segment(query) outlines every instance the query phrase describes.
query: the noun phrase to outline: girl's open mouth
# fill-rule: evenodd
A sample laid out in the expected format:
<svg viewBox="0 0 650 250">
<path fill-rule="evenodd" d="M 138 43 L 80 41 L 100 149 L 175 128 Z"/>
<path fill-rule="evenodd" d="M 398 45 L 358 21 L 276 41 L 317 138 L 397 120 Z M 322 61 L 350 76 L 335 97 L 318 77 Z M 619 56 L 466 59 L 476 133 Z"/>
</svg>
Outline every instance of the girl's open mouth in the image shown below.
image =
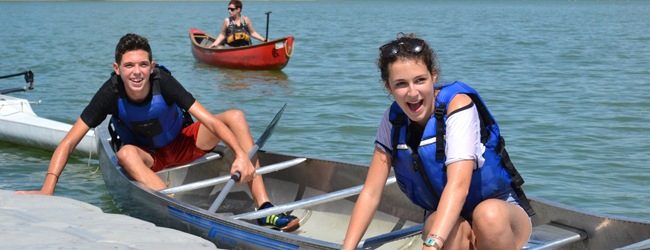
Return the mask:
<svg viewBox="0 0 650 250">
<path fill-rule="evenodd" d="M 407 102 L 407 106 L 408 106 L 411 112 L 419 112 L 421 109 L 423 105 L 423 100 L 418 101 L 420 102 L 413 103 Z"/>
</svg>

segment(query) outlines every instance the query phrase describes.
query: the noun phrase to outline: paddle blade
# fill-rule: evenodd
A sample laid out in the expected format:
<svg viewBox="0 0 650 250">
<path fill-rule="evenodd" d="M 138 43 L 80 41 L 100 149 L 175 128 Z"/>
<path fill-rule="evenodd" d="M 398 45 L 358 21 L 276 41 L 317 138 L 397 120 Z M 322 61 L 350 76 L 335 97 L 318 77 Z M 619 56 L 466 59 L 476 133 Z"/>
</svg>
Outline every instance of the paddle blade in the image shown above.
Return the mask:
<svg viewBox="0 0 650 250">
<path fill-rule="evenodd" d="M 258 139 L 255 144 L 260 148 L 262 148 L 264 144 L 265 144 L 267 140 L 272 134 L 274 130 L 277 123 L 280 119 L 284 110 L 285 110 L 287 104 L 285 103 L 281 110 L 277 113 L 264 132 Z"/>
</svg>

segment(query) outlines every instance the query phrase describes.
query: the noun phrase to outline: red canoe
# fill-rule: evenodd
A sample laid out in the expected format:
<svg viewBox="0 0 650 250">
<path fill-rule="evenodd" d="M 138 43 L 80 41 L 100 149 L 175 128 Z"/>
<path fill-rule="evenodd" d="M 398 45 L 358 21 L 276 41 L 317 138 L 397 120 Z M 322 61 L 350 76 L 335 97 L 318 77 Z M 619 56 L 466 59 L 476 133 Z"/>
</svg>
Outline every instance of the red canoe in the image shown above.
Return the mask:
<svg viewBox="0 0 650 250">
<path fill-rule="evenodd" d="M 209 46 L 217 39 L 197 29 L 190 28 L 190 37 L 192 44 L 192 53 L 196 60 L 200 62 L 219 67 L 235 69 L 266 70 L 280 70 L 286 66 L 293 52 L 294 48 L 293 44 L 294 38 L 290 36 L 270 41 L 249 46 L 234 47 L 209 48 Z"/>
</svg>

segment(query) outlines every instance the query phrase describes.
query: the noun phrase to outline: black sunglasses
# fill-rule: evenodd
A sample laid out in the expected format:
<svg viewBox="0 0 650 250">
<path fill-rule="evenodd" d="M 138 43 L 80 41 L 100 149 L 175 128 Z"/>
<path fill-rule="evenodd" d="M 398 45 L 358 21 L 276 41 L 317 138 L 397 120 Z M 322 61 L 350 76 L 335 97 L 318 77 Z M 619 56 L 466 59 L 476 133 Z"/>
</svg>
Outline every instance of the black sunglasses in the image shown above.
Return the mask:
<svg viewBox="0 0 650 250">
<path fill-rule="evenodd" d="M 237 9 L 235 8 L 228 8 L 229 11 L 234 11 Z"/>
<path fill-rule="evenodd" d="M 420 39 L 414 38 L 401 38 L 398 40 L 384 45 L 379 48 L 381 53 L 382 57 L 391 57 L 399 52 L 400 45 L 404 45 L 405 49 L 410 52 L 417 53 L 421 52 L 424 46 L 425 41 Z"/>
</svg>

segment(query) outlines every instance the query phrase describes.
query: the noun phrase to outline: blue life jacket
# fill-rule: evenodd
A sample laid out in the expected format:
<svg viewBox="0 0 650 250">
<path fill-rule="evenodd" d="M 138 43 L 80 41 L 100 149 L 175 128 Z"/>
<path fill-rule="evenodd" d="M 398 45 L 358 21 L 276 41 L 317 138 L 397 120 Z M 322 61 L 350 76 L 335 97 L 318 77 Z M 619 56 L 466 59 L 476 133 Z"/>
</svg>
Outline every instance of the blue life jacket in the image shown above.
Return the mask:
<svg viewBox="0 0 650 250">
<path fill-rule="evenodd" d="M 150 102 L 139 105 L 130 104 L 124 91 L 119 91 L 118 84 L 118 75 L 114 74 L 111 77 L 114 91 L 118 97 L 118 114 L 112 116 L 111 121 L 122 144 L 135 144 L 147 146 L 153 151 L 157 148 L 167 145 L 177 137 L 180 133 L 182 128 L 186 125 L 186 113 L 175 104 L 167 105 L 161 93 L 160 87 L 161 69 L 169 73 L 167 68 L 156 66 L 151 77 L 151 86 L 152 98 Z"/>
<path fill-rule="evenodd" d="M 392 140 L 393 168 L 400 188 L 413 203 L 429 211 L 435 211 L 447 181 L 445 161 L 445 124 L 447 117 L 447 106 L 456 94 L 465 94 L 469 96 L 477 108 L 481 123 L 481 142 L 486 146 L 483 155 L 485 161 L 482 167 L 475 170 L 472 175 L 468 196 L 460 214 L 470 214 L 480 202 L 506 192 L 512 187 L 530 216 L 534 213 L 521 187 L 523 180 L 512 164 L 504 148 L 505 142 L 500 135 L 499 128 L 493 117 L 489 112 L 479 95 L 475 90 L 461 82 L 455 82 L 450 84 L 439 85 L 435 87 L 441 89 L 436 98 L 435 111 L 427 123 L 420 141 L 419 147 L 414 150 L 407 144 L 410 134 L 406 115 L 396 102 L 393 103 L 390 110 L 389 119 L 393 125 Z"/>
</svg>

